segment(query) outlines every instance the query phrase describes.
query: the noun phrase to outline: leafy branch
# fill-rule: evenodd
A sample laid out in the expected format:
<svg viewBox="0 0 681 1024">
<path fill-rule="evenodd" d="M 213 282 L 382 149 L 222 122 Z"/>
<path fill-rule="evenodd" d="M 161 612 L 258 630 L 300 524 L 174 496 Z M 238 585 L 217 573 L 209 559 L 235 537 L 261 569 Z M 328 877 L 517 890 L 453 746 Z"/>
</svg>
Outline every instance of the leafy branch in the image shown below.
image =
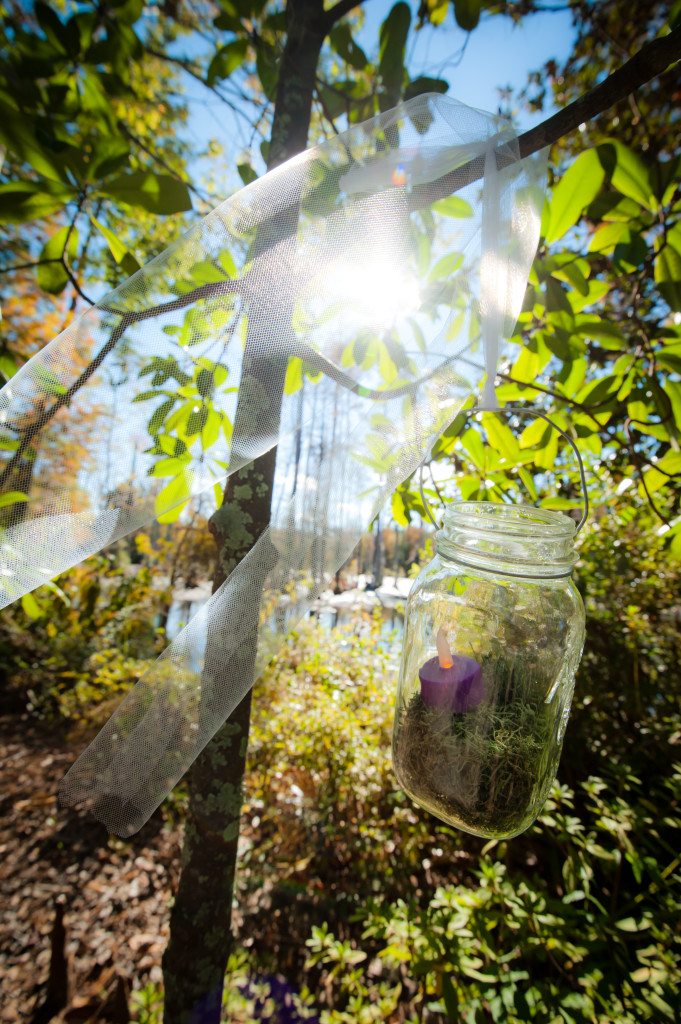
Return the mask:
<svg viewBox="0 0 681 1024">
<path fill-rule="evenodd" d="M 579 126 L 585 119 L 594 118 L 663 71 L 681 56 L 681 28 L 677 28 L 667 35 L 648 44 L 628 62 L 589 92 L 519 138 L 520 157 L 524 158 L 559 140 Z M 129 327 L 139 322 L 186 308 L 196 302 L 230 292 L 247 297 L 250 278 L 248 274 L 239 281 L 223 280 L 202 285 L 173 300 L 136 311 L 122 311 L 103 305 L 101 310 L 121 317 L 110 337 L 94 359 L 64 393 L 32 423 L 23 429 L 18 446 L 0 474 L 0 487 L 4 485 L 32 441 L 92 376 Z M 288 354 L 302 359 L 313 368 L 326 374 L 342 387 L 371 398 L 383 400 L 413 393 L 417 385 L 407 384 L 383 391 L 365 389 L 354 379 L 303 342 Z M 412 195 L 412 208 L 417 209 L 454 193 L 484 176 L 484 157 L 474 159 L 452 174 L 443 176 Z M 340 17 L 357 4 L 342 0 L 327 13 Z M 506 165 L 508 157 L 500 154 L 500 158 Z M 536 384 L 528 385 L 541 390 Z"/>
</svg>

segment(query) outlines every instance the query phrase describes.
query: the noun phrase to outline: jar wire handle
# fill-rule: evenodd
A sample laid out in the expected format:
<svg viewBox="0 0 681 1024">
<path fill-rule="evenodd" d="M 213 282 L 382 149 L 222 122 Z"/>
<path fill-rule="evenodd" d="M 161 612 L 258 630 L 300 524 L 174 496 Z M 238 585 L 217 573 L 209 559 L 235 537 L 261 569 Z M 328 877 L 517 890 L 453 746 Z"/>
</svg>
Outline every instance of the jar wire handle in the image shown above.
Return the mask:
<svg viewBox="0 0 681 1024">
<path fill-rule="evenodd" d="M 486 408 L 482 406 L 474 406 L 469 413 L 486 412 L 498 414 L 508 412 L 514 415 L 524 415 L 543 420 L 550 426 L 563 438 L 573 451 L 577 463 L 583 499 L 583 509 L 581 517 L 576 527 L 576 533 L 579 533 L 587 521 L 589 513 L 589 502 L 586 477 L 582 456 L 574 439 L 545 413 L 537 408 L 512 403 L 500 408 Z M 423 463 L 419 469 L 419 488 L 421 497 L 426 514 L 431 523 L 438 529 L 439 525 L 432 513 L 424 492 L 423 477 Z"/>
</svg>

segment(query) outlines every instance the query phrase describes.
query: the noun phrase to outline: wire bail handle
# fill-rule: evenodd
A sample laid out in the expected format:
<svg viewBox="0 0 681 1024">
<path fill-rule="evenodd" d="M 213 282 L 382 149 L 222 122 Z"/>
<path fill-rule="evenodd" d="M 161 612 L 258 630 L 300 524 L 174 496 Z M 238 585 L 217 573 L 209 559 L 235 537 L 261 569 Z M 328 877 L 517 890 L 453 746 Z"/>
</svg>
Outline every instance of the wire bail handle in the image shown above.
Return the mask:
<svg viewBox="0 0 681 1024">
<path fill-rule="evenodd" d="M 470 414 L 480 412 L 488 412 L 497 414 L 509 412 L 515 415 L 526 415 L 532 418 L 544 420 L 550 426 L 565 440 L 574 453 L 579 473 L 583 499 L 583 511 L 576 527 L 576 535 L 580 532 L 588 519 L 589 511 L 589 502 L 585 471 L 582 456 L 574 439 L 541 410 L 516 404 L 510 404 L 503 407 L 497 406 L 493 408 L 486 407 L 485 404 L 480 404 L 470 409 Z M 424 492 L 423 477 L 423 462 L 419 468 L 419 489 L 425 512 L 431 523 L 439 529 L 440 525 L 433 516 Z"/>
</svg>

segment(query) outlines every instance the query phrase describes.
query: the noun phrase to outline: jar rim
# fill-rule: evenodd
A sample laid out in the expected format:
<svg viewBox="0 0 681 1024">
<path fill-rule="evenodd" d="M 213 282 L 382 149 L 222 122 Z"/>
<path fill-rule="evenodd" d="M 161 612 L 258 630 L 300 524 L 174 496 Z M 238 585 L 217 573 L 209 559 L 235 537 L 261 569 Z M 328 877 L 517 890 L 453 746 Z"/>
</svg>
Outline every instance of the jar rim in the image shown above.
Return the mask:
<svg viewBox="0 0 681 1024">
<path fill-rule="evenodd" d="M 521 536 L 530 532 L 536 537 L 542 537 L 555 540 L 573 538 L 576 532 L 576 523 L 571 517 L 561 511 L 539 508 L 525 504 L 505 504 L 482 501 L 456 501 L 448 505 L 445 511 L 442 526 L 445 531 L 454 526 L 473 528 L 477 532 Z"/>
</svg>

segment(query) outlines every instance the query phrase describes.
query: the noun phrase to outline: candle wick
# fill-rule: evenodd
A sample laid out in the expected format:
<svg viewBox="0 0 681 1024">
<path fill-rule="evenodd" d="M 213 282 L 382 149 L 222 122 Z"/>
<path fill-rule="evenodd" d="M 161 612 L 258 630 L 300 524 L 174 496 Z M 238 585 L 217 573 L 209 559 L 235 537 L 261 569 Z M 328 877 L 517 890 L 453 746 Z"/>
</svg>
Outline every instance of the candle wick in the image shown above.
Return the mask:
<svg viewBox="0 0 681 1024">
<path fill-rule="evenodd" d="M 445 669 L 452 668 L 454 663 L 451 651 L 447 639 L 444 628 L 439 628 L 436 637 L 436 643 L 440 668 Z"/>
</svg>

